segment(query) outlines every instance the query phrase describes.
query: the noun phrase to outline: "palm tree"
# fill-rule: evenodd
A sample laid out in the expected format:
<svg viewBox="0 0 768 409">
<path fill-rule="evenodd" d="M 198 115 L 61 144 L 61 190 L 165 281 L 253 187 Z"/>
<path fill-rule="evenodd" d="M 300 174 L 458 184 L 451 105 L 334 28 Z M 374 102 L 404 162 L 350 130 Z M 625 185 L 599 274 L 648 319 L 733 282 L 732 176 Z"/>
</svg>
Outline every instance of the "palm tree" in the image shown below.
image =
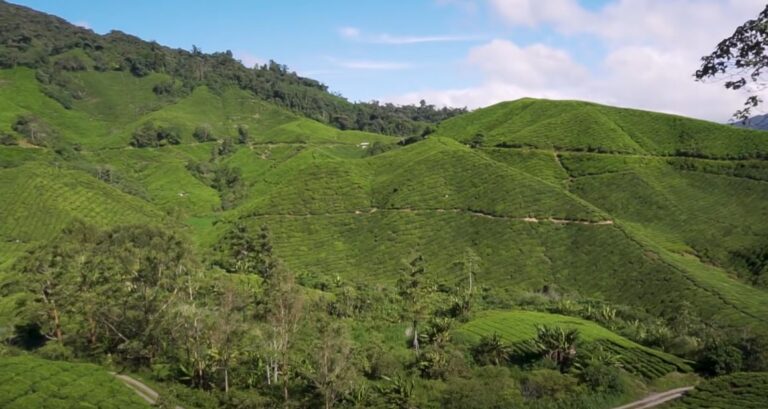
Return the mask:
<svg viewBox="0 0 768 409">
<path fill-rule="evenodd" d="M 478 344 L 473 349 L 472 353 L 475 361 L 482 365 L 500 365 L 508 359 L 510 351 L 509 347 L 502 340 L 498 333 L 494 333 L 490 336 L 483 336 Z"/>
<path fill-rule="evenodd" d="M 422 341 L 426 343 L 438 347 L 442 347 L 451 341 L 451 330 L 454 323 L 452 318 L 438 317 L 431 320 L 425 330 L 420 336 Z"/>
<path fill-rule="evenodd" d="M 541 352 L 545 356 L 557 363 L 561 372 L 565 372 L 572 362 L 576 355 L 576 346 L 579 336 L 579 331 L 576 329 L 564 329 L 560 327 L 537 326 L 537 336 L 534 342 Z"/>
</svg>

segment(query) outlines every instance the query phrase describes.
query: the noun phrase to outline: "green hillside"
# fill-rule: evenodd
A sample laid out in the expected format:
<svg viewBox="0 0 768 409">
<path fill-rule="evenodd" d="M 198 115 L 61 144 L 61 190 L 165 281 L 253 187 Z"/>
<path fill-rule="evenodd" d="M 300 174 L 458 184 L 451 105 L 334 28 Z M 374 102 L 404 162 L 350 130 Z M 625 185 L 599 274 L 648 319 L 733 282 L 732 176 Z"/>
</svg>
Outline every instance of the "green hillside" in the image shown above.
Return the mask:
<svg viewBox="0 0 768 409">
<path fill-rule="evenodd" d="M 487 311 L 459 327 L 458 334 L 467 341 L 477 342 L 484 336 L 497 334 L 505 341 L 512 344 L 516 353 L 530 352 L 532 348 L 530 341 L 536 337 L 538 325 L 549 325 L 578 330 L 583 340 L 596 343 L 605 349 L 616 353 L 620 362 L 627 371 L 649 378 L 657 378 L 676 371 L 690 371 L 688 364 L 676 357 L 643 347 L 592 322 L 577 318 L 560 315 L 529 311 Z"/>
<path fill-rule="evenodd" d="M 39 402 L 86 407 L 130 407 L 141 404 L 97 365 L 39 360 L 35 355 L 70 358 L 133 370 L 186 407 L 412 407 L 489 406 L 472 395 L 522 408 L 607 408 L 664 386 L 671 378 L 768 369 L 768 134 L 684 117 L 580 102 L 522 99 L 472 111 L 350 103 L 316 81 L 298 76 L 276 63 L 248 70 L 226 53 L 174 50 L 117 32 L 101 36 L 52 17 L 0 1 L 0 257 L 0 407 L 30 407 Z M 538 325 L 579 330 L 577 340 L 548 348 Z M 717 393 L 717 377 L 680 402 Z M 734 374 L 734 395 L 752 382 Z M 114 392 L 116 402 L 101 399 Z"/>
<path fill-rule="evenodd" d="M 526 98 L 502 103 L 447 120 L 440 124 L 437 134 L 452 137 L 466 143 L 480 135 L 484 146 L 532 147 L 562 151 L 580 151 L 648 155 L 740 159 L 765 158 L 768 154 L 768 145 L 763 132 L 732 127 L 676 116 L 629 109 L 618 108 L 578 101 L 552 101 Z"/>
<path fill-rule="evenodd" d="M 712 408 L 727 409 L 731 408 L 756 409 L 765 407 L 765 403 L 768 399 L 768 373 L 736 373 L 711 380 L 698 386 L 681 399 L 662 406 L 666 409 L 679 409 L 698 408 L 707 409 Z"/>
<path fill-rule="evenodd" d="M 0 358 L 0 407 L 11 409 L 33 408 L 87 408 L 110 409 L 137 409 L 150 407 L 139 396 L 103 369 L 95 365 L 50 361 L 27 356 Z"/>
</svg>

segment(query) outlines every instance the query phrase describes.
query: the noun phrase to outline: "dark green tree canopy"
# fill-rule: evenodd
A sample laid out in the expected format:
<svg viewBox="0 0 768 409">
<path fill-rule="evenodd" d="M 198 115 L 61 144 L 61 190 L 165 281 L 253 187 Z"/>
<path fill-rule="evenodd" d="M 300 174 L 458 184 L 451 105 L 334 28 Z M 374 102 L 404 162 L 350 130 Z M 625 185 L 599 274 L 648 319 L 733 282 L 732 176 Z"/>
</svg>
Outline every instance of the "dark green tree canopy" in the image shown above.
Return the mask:
<svg viewBox="0 0 768 409">
<path fill-rule="evenodd" d="M 745 107 L 734 114 L 736 118 L 745 119 L 750 115 L 751 109 L 757 106 L 762 102 L 762 98 L 756 94 L 765 88 L 764 71 L 768 66 L 768 56 L 765 51 L 768 44 L 768 5 L 755 19 L 749 20 L 737 28 L 731 36 L 721 41 L 712 53 L 702 58 L 702 64 L 695 74 L 695 78 L 700 81 L 725 75 L 725 88 L 735 90 L 747 90 L 751 94 L 744 103 Z"/>
</svg>

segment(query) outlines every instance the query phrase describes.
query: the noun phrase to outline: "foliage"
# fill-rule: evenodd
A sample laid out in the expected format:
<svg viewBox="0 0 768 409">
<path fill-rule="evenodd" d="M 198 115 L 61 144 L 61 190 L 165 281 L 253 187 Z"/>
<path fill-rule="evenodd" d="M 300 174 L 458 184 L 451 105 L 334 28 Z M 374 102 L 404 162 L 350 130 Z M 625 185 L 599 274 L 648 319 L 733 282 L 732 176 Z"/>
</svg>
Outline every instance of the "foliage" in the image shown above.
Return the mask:
<svg viewBox="0 0 768 409">
<path fill-rule="evenodd" d="M 411 339 L 410 346 L 418 352 L 420 347 L 419 341 L 420 337 L 418 330 L 420 324 L 429 308 L 428 299 L 430 295 L 430 285 L 425 276 L 425 271 L 424 259 L 421 255 L 417 255 L 403 268 L 401 277 L 397 284 L 398 290 L 407 312 L 407 317 L 411 323 Z"/>
<path fill-rule="evenodd" d="M 117 408 L 136 409 L 149 407 L 139 396 L 103 369 L 92 364 L 51 361 L 30 356 L 0 357 L 0 407 L 9 408 L 54 407 L 72 407 L 75 403 L 83 407 L 106 409 Z"/>
<path fill-rule="evenodd" d="M 765 46 L 768 39 L 768 6 L 754 19 L 750 19 L 737 28 L 731 36 L 719 42 L 714 51 L 709 55 L 702 57 L 702 64 L 695 74 L 697 81 L 725 74 L 730 76 L 724 84 L 726 89 L 739 90 L 746 87 L 750 84 L 754 84 L 756 89 L 750 90 L 754 93 L 764 88 L 763 71 L 768 65 L 765 53 Z M 751 95 L 745 102 L 745 108 L 734 113 L 734 118 L 744 120 L 750 116 L 751 109 L 757 106 L 763 101 L 759 95 Z"/>
<path fill-rule="evenodd" d="M 157 126 L 152 122 L 147 122 L 133 132 L 132 137 L 131 145 L 138 148 L 153 147 L 159 147 L 167 144 L 178 145 L 181 141 L 178 129 L 162 126 Z"/>
<path fill-rule="evenodd" d="M 754 409 L 763 408 L 768 400 L 768 373 L 737 373 L 714 378 L 700 385 L 680 399 L 664 407 L 671 409 L 704 408 L 727 408 Z"/>
<path fill-rule="evenodd" d="M 718 343 L 715 343 L 704 350 L 698 362 L 699 370 L 713 376 L 724 375 L 739 371 L 742 367 L 742 353 L 735 347 Z"/>
<path fill-rule="evenodd" d="M 213 141 L 217 139 L 213 134 L 213 130 L 209 124 L 204 124 L 195 128 L 194 133 L 193 131 L 193 136 L 197 141 L 201 143 Z"/>
<path fill-rule="evenodd" d="M 446 383 L 446 388 L 441 400 L 441 407 L 445 408 L 466 409 L 506 408 L 519 406 L 522 397 L 516 380 L 512 378 L 506 368 L 486 366 L 476 369 L 469 378 L 455 377 L 449 378 Z"/>
<path fill-rule="evenodd" d="M 576 379 L 568 376 L 557 371 L 546 369 L 541 369 L 530 372 L 523 378 L 521 386 L 522 394 L 526 399 L 534 400 L 547 398 L 556 401 L 565 399 L 569 396 L 578 395 L 578 387 Z"/>
<path fill-rule="evenodd" d="M 18 117 L 12 127 L 13 130 L 25 137 L 30 144 L 43 147 L 48 147 L 55 143 L 58 135 L 49 125 L 40 119 L 32 115 L 23 115 Z"/>
<path fill-rule="evenodd" d="M 494 365 L 498 366 L 504 364 L 509 359 L 510 350 L 498 334 L 495 332 L 489 336 L 483 336 L 477 345 L 473 348 L 472 353 L 475 362 L 481 365 Z"/>
<path fill-rule="evenodd" d="M 575 329 L 565 329 L 561 327 L 551 327 L 543 325 L 536 327 L 537 335 L 534 341 L 537 348 L 548 358 L 557 363 L 561 371 L 564 372 L 570 367 L 577 353 L 576 347 L 579 339 L 579 331 Z"/>
<path fill-rule="evenodd" d="M 624 382 L 619 368 L 599 363 L 594 363 L 580 370 L 578 376 L 580 381 L 594 392 L 611 394 L 616 395 L 621 395 L 627 390 L 627 386 Z"/>
<path fill-rule="evenodd" d="M 69 360 L 83 359 L 140 372 L 168 397 L 163 404 L 190 407 L 476 407 L 609 408 L 636 389 L 691 370 L 689 360 L 711 356 L 716 366 L 757 370 L 765 369 L 766 300 L 763 283 L 768 145 L 763 134 L 685 118 L 571 101 L 524 100 L 504 103 L 444 121 L 435 129 L 430 125 L 459 111 L 377 104 L 350 104 L 276 63 L 245 70 L 226 53 L 172 50 L 118 32 L 100 36 L 16 6 L 0 4 L 0 60 L 15 68 L 0 70 L 0 130 L 20 139 L 19 146 L 0 146 L 0 332 L 4 354 L 29 353 Z M 28 146 L 29 125 L 55 133 L 48 146 Z M 399 147 L 396 138 L 354 130 L 369 129 L 404 136 Z M 195 127 L 208 123 L 200 137 L 210 142 L 195 143 Z M 538 347 L 537 325 L 551 328 Z M 25 132 L 12 129 L 19 118 L 28 116 Z"/>
<path fill-rule="evenodd" d="M 438 108 L 423 101 L 418 105 L 397 106 L 376 101 L 354 104 L 339 96 L 329 92 L 327 86 L 315 80 L 302 77 L 274 61 L 253 67 L 246 67 L 234 58 L 230 51 L 207 54 L 193 46 L 191 51 L 168 48 L 118 31 L 100 35 L 86 29 L 72 25 L 61 19 L 8 3 L 2 3 L 0 26 L 0 67 L 7 68 L 21 66 L 66 72 L 88 70 L 102 71 L 116 70 L 128 72 L 137 77 L 147 77 L 155 73 L 169 74 L 174 79 L 156 85 L 152 88 L 157 95 L 179 94 L 202 85 L 218 90 L 231 86 L 239 87 L 275 104 L 343 130 L 352 129 L 402 136 L 419 134 L 429 125 L 463 112 L 467 109 Z M 74 84 L 67 83 L 50 88 L 63 105 L 73 107 L 71 88 Z"/>
</svg>

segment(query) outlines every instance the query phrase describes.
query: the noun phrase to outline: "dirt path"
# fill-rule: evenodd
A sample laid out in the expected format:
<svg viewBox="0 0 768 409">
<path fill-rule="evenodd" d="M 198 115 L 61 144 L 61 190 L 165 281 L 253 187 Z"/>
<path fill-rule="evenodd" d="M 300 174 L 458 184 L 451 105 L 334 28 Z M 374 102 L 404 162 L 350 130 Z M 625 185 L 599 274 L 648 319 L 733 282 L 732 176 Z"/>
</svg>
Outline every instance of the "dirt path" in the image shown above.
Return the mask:
<svg viewBox="0 0 768 409">
<path fill-rule="evenodd" d="M 446 209 L 442 208 L 423 209 L 403 208 L 376 208 L 372 208 L 349 211 L 298 214 L 284 213 L 256 213 L 252 216 L 259 217 L 277 217 L 300 218 L 323 216 L 366 215 L 378 212 L 385 213 L 407 213 L 411 214 L 430 213 L 453 213 L 466 214 L 471 216 L 492 219 L 510 220 L 531 223 L 575 224 L 584 225 L 611 225 L 615 223 L 611 220 L 600 220 L 596 221 L 584 220 L 565 219 L 549 217 L 544 218 L 532 217 L 515 217 L 496 215 L 479 211 L 451 208 Z"/>
<path fill-rule="evenodd" d="M 645 398 L 613 409 L 646 409 L 655 407 L 672 400 L 682 397 L 687 392 L 694 388 L 691 386 L 673 389 L 668 391 L 650 395 Z"/>
<path fill-rule="evenodd" d="M 154 405 L 157 401 L 159 397 L 158 393 L 145 384 L 131 377 L 122 374 L 112 373 L 113 377 L 114 376 L 135 392 L 143 399 L 151 405 Z M 180 406 L 176 406 L 175 409 L 184 409 Z"/>
</svg>

